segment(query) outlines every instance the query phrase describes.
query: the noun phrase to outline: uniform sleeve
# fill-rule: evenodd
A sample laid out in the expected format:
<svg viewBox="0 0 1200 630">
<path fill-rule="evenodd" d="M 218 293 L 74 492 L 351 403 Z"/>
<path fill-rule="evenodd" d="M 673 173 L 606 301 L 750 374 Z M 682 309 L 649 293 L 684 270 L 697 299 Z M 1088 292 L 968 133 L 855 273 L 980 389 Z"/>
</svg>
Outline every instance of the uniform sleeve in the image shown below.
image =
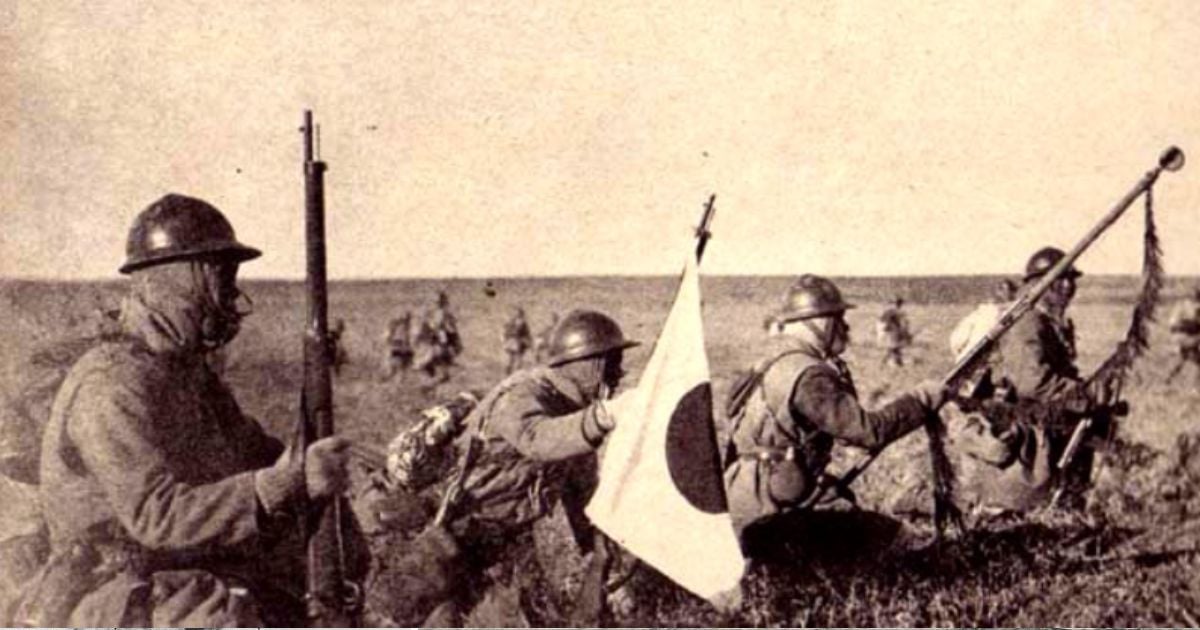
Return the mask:
<svg viewBox="0 0 1200 630">
<path fill-rule="evenodd" d="M 253 454 L 253 460 L 252 464 L 254 468 L 262 468 L 272 465 L 282 455 L 285 448 L 282 442 L 276 438 L 267 434 L 260 424 L 252 418 L 239 416 L 236 421 L 234 432 L 242 444 L 247 445 L 249 452 Z"/>
<path fill-rule="evenodd" d="M 793 390 L 790 403 L 793 412 L 809 419 L 821 430 L 844 442 L 867 449 L 881 448 L 905 435 L 922 424 L 927 408 L 917 396 L 910 394 L 903 395 L 877 411 L 868 411 L 862 408 L 855 394 L 831 368 L 816 366 L 805 371 Z"/>
<path fill-rule="evenodd" d="M 81 383 L 74 407 L 76 411 L 67 429 L 85 465 L 102 489 L 121 524 L 136 541 L 152 549 L 175 550 L 239 545 L 255 538 L 259 533 L 258 519 L 260 511 L 252 471 L 238 474 L 210 484 L 193 486 L 179 481 L 170 471 L 155 433 L 156 416 L 151 404 L 153 397 L 144 385 L 135 383 L 105 383 L 94 381 Z"/>
<path fill-rule="evenodd" d="M 510 443 L 524 456 L 537 461 L 556 461 L 595 451 L 607 432 L 599 426 L 597 414 L 605 413 L 599 404 L 592 404 L 579 411 L 564 415 L 550 416 L 538 402 L 532 392 L 515 390 L 497 399 L 491 415 L 491 429 Z"/>
</svg>

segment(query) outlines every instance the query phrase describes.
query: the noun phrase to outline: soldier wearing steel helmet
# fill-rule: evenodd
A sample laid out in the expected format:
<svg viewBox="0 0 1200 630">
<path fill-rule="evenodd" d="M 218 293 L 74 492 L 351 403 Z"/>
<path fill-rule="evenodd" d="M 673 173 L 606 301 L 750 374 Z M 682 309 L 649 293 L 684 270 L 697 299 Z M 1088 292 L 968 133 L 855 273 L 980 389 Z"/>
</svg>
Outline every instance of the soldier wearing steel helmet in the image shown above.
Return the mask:
<svg viewBox="0 0 1200 630">
<path fill-rule="evenodd" d="M 287 541 L 298 540 L 294 519 L 304 497 L 329 497 L 346 486 L 346 441 L 337 437 L 314 442 L 302 456 L 266 434 L 256 422 L 242 414 L 233 396 L 204 358 L 233 339 L 245 314 L 236 280 L 239 264 L 257 258 L 261 252 L 238 241 L 231 225 L 217 209 L 200 199 L 171 194 L 156 201 L 138 215 L 129 234 L 126 261 L 119 270 L 131 278 L 120 316 L 122 335 L 89 351 L 71 369 L 57 395 L 43 441 L 40 469 L 42 507 L 52 540 L 51 558 L 23 595 L 14 624 L 62 626 L 258 626 L 303 624 L 302 555 L 284 551 Z"/>
<path fill-rule="evenodd" d="M 979 406 L 988 426 L 968 453 L 987 465 L 971 468 L 978 473 L 963 479 L 961 496 L 981 515 L 1025 511 L 1046 506 L 1057 493 L 1065 507 L 1081 507 L 1090 481 L 1094 449 L 1086 443 L 1064 469 L 1059 469 L 1060 459 L 1078 422 L 1109 407 L 1112 385 L 1102 380 L 1088 384 L 1082 377 L 1076 364 L 1075 325 L 1066 313 L 1076 293 L 1078 280 L 1083 274 L 1072 266 L 1065 270 L 1033 308 L 1000 339 L 988 379 L 995 392 Z M 1043 247 L 1028 258 L 1023 279 L 1026 287 L 1039 281 L 1067 255 L 1056 247 Z M 1096 422 L 1092 435 L 1106 434 L 1109 429 L 1106 422 Z"/>
<path fill-rule="evenodd" d="M 386 596 L 376 605 L 401 625 L 415 625 L 433 609 L 421 625 L 491 627 L 518 625 L 556 625 L 564 620 L 538 618 L 523 603 L 529 594 L 546 589 L 532 554 L 532 526 L 561 502 L 582 551 L 592 550 L 593 532 L 582 510 L 596 480 L 597 461 L 595 452 L 616 422 L 605 404 L 624 376 L 622 365 L 624 351 L 638 344 L 625 337 L 616 321 L 597 311 L 577 310 L 565 316 L 554 330 L 546 363 L 514 372 L 486 394 L 465 421 L 467 427 L 459 440 L 460 459 L 458 470 L 445 495 L 440 525 L 425 532 L 413 546 L 410 557 L 396 565 L 415 567 L 414 575 L 404 576 L 406 594 Z"/>
<path fill-rule="evenodd" d="M 831 280 L 808 274 L 799 277 L 786 293 L 782 306 L 773 316 L 780 334 L 774 337 L 778 347 L 735 384 L 727 409 L 731 424 L 725 475 L 731 516 L 748 558 L 762 558 L 770 554 L 771 545 L 788 536 L 793 517 L 805 510 L 818 491 L 835 440 L 870 449 L 879 449 L 920 426 L 925 415 L 940 407 L 946 396 L 940 383 L 927 383 L 873 412 L 861 408 L 850 372 L 840 357 L 849 342 L 849 327 L 843 316 L 851 307 Z"/>
<path fill-rule="evenodd" d="M 1200 386 L 1200 284 L 1194 288 L 1192 296 L 1179 302 L 1172 311 L 1168 323 L 1172 339 L 1177 349 L 1178 355 L 1176 362 L 1166 377 L 1165 381 L 1168 385 L 1178 376 L 1189 363 L 1196 367 L 1195 381 Z"/>
</svg>

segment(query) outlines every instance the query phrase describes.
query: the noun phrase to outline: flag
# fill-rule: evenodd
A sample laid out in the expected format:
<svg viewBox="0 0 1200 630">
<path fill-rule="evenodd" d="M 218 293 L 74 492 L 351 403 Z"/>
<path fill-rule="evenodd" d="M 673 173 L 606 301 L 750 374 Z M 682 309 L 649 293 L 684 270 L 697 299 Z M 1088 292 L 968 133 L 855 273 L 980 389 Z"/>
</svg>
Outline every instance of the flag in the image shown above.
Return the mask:
<svg viewBox="0 0 1200 630">
<path fill-rule="evenodd" d="M 638 386 L 611 400 L 610 411 L 617 419 L 615 430 L 609 435 L 601 463 L 599 484 L 585 511 L 594 524 L 628 551 L 693 593 L 712 600 L 738 586 L 745 565 L 728 511 L 712 411 L 712 390 L 704 345 L 697 261 L 693 253 L 688 260 L 676 298 Z"/>
</svg>

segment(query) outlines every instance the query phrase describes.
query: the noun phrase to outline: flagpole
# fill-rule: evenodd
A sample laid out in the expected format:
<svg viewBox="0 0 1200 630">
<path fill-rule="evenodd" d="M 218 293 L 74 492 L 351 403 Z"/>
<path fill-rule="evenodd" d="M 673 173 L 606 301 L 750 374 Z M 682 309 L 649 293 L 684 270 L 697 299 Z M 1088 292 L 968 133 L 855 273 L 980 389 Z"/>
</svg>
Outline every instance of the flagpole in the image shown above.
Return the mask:
<svg viewBox="0 0 1200 630">
<path fill-rule="evenodd" d="M 712 235 L 710 228 L 715 210 L 715 193 L 710 195 L 703 209 L 702 218 L 695 232 L 697 240 L 696 253 L 697 264 L 701 261 L 703 255 L 707 244 Z"/>
<path fill-rule="evenodd" d="M 724 601 L 724 595 L 738 586 L 745 570 L 745 561 L 730 519 L 713 416 L 711 377 L 704 345 L 702 305 L 698 264 L 712 235 L 710 230 L 715 210 L 715 194 L 709 194 L 695 232 L 696 246 L 683 270 L 676 296 L 636 388 L 612 401 L 609 411 L 620 420 L 607 439 L 599 473 L 599 482 L 584 512 L 600 532 L 670 579 L 701 598 Z M 644 526 L 649 515 L 689 533 L 681 538 L 676 532 Z M 706 559 L 700 566 L 696 558 Z"/>
</svg>

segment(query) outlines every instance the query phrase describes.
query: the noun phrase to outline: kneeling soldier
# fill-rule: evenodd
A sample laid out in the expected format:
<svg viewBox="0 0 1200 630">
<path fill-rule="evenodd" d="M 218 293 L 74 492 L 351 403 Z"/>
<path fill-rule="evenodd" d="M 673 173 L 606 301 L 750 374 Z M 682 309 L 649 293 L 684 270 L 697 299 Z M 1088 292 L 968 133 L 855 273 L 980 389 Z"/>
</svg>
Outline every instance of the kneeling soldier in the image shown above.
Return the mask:
<svg viewBox="0 0 1200 630">
<path fill-rule="evenodd" d="M 15 623 L 58 626 L 275 626 L 304 624 L 303 551 L 299 538 L 296 518 L 306 499 L 334 496 L 347 484 L 345 439 L 333 437 L 313 442 L 303 454 L 288 450 L 242 413 L 231 392 L 207 364 L 205 356 L 232 340 L 246 311 L 239 309 L 236 276 L 240 264 L 261 254 L 237 241 L 231 226 L 217 209 L 198 199 L 169 194 L 142 211 L 130 231 L 123 273 L 130 275 L 129 293 L 121 309 L 122 335 L 89 351 L 74 365 L 57 394 L 43 440 L 40 471 L 41 502 L 53 545 L 48 563 L 26 589 Z"/>
<path fill-rule="evenodd" d="M 561 502 L 581 550 L 592 550 L 594 531 L 582 511 L 596 482 L 597 462 L 595 452 L 616 422 L 604 404 L 623 377 L 623 351 L 638 344 L 625 338 L 617 323 L 602 313 L 579 310 L 565 316 L 552 335 L 547 363 L 515 372 L 491 390 L 465 420 L 466 428 L 457 443 L 461 454 L 457 471 L 449 484 L 436 525 L 419 536 L 384 578 L 403 593 L 390 598 L 382 594 L 377 604 L 401 625 L 452 626 L 464 623 L 486 627 L 532 624 L 547 625 L 561 620 L 532 619 L 528 598 L 544 589 L 533 553 L 533 525 Z M 575 621 L 596 626 L 595 618 Z M 608 554 L 603 544 L 597 553 Z"/>
<path fill-rule="evenodd" d="M 866 411 L 859 405 L 856 389 L 845 363 L 839 357 L 847 347 L 850 332 L 843 313 L 853 307 L 845 302 L 836 286 L 826 278 L 805 274 L 785 294 L 783 308 L 774 315 L 778 323 L 780 348 L 753 368 L 749 376 L 736 384 L 727 411 L 732 422 L 725 474 L 731 515 L 748 558 L 762 557 L 777 532 L 776 517 L 809 507 L 829 460 L 835 440 L 867 449 L 880 449 L 921 425 L 926 415 L 936 411 L 946 396 L 941 383 L 927 383 L 876 411 Z"/>
</svg>

